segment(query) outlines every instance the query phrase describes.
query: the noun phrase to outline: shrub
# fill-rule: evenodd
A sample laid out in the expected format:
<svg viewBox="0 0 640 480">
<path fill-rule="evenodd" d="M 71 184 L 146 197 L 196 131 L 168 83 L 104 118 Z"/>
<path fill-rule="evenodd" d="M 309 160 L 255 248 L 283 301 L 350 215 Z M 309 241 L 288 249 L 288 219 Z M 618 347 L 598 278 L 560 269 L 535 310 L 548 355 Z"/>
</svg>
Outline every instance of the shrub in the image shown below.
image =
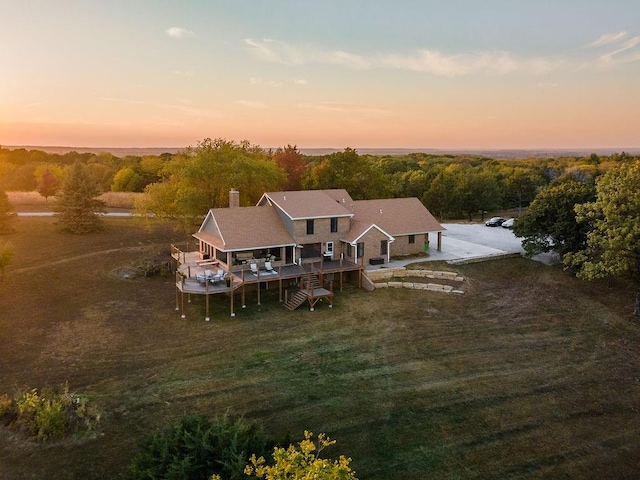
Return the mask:
<svg viewBox="0 0 640 480">
<path fill-rule="evenodd" d="M 207 479 L 216 473 L 226 480 L 245 478 L 243 472 L 245 466 L 252 455 L 262 455 L 268 451 L 266 438 L 262 429 L 257 424 L 246 421 L 241 417 L 235 417 L 225 414 L 211 420 L 203 416 L 186 416 L 175 425 L 148 438 L 135 458 L 130 469 L 134 479 Z"/>
<path fill-rule="evenodd" d="M 100 422 L 100 410 L 85 396 L 79 396 L 70 392 L 66 383 L 57 391 L 49 389 L 43 389 L 40 393 L 34 388 L 17 395 L 13 400 L 6 394 L 0 395 L 0 419 L 9 426 L 24 428 L 32 438 L 42 441 L 59 438 L 70 432 L 84 431 L 93 429 Z"/>
</svg>

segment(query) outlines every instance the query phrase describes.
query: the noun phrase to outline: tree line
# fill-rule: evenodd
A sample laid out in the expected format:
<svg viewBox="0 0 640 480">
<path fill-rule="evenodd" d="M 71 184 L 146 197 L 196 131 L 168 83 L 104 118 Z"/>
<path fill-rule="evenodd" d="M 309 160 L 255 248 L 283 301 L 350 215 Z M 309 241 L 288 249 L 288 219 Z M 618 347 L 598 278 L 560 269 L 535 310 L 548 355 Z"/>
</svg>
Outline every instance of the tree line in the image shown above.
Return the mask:
<svg viewBox="0 0 640 480">
<path fill-rule="evenodd" d="M 0 190 L 38 191 L 46 198 L 56 195 L 63 183 L 65 174 L 74 163 L 82 163 L 99 191 L 146 192 L 149 198 L 145 208 L 158 214 L 199 218 L 210 208 L 227 206 L 228 192 L 231 187 L 240 189 L 242 205 L 253 205 L 265 191 L 338 188 L 345 188 L 354 199 L 402 197 L 417 196 L 438 219 L 469 218 L 496 210 L 515 209 L 519 212 L 531 203 L 539 191 L 557 179 L 566 176 L 585 182 L 592 181 L 618 163 L 639 159 L 623 152 L 604 157 L 598 156 L 500 160 L 472 155 L 439 155 L 419 153 L 404 155 L 361 155 L 353 148 L 322 156 L 306 156 L 295 146 L 289 145 L 276 149 L 264 149 L 247 141 L 237 142 L 220 139 L 205 139 L 196 145 L 174 154 L 117 157 L 109 153 L 82 153 L 50 154 L 37 150 L 0 148 Z"/>
</svg>

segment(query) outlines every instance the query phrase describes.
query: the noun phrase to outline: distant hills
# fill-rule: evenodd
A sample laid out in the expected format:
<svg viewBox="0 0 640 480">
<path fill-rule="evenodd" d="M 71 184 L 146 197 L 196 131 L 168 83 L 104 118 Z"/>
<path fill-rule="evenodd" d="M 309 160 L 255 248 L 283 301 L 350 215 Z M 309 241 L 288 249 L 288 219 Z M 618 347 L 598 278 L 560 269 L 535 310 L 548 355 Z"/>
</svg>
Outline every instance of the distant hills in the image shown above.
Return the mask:
<svg viewBox="0 0 640 480">
<path fill-rule="evenodd" d="M 576 157 L 588 156 L 593 153 L 604 156 L 624 152 L 634 155 L 640 155 L 640 148 L 588 148 L 582 149 L 578 148 L 572 149 L 453 149 L 413 148 L 356 148 L 359 154 L 378 155 L 406 155 L 414 153 L 423 153 L 437 155 L 470 155 L 501 159 Z M 63 154 L 73 151 L 80 153 L 102 153 L 107 152 L 119 157 L 130 156 L 159 155 L 163 153 L 177 153 L 182 148 L 164 147 L 138 147 L 130 148 L 86 147 L 36 146 L 9 146 L 3 145 L 4 148 L 13 149 L 23 148 L 29 150 L 38 150 L 53 154 Z M 342 148 L 302 148 L 298 148 L 304 155 L 317 156 L 325 155 L 344 150 Z"/>
</svg>

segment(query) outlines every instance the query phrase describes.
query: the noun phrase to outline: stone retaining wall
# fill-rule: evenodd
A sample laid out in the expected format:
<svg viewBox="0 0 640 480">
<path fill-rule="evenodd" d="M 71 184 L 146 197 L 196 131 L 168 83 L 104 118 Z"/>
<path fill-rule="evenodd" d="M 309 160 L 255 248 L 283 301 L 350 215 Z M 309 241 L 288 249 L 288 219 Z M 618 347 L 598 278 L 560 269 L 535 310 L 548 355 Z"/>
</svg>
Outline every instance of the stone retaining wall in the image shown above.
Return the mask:
<svg viewBox="0 0 640 480">
<path fill-rule="evenodd" d="M 437 291 L 447 293 L 455 293 L 462 294 L 464 292 L 449 285 L 445 285 L 437 283 L 407 282 L 398 280 L 408 277 L 419 278 L 444 279 L 451 281 L 463 282 L 464 278 L 453 272 L 426 270 L 419 270 L 407 269 L 403 267 L 396 267 L 373 270 L 368 270 L 364 273 L 373 283 L 376 289 L 381 288 L 405 288 L 419 290 L 424 290 Z"/>
</svg>

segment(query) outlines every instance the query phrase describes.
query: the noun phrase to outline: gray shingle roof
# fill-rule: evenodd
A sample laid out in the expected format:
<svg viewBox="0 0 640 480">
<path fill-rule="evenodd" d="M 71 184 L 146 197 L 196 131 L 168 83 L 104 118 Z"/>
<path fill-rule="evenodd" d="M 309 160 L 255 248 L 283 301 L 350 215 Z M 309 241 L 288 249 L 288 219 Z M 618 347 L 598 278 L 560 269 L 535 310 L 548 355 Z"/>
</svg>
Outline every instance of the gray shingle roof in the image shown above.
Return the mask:
<svg viewBox="0 0 640 480">
<path fill-rule="evenodd" d="M 345 216 L 351 216 L 350 206 L 353 201 L 345 189 L 336 189 L 334 190 L 314 190 L 302 191 L 268 192 L 265 193 L 261 202 L 266 198 L 276 205 L 292 219 L 302 219 Z"/>
<path fill-rule="evenodd" d="M 256 206 L 254 207 L 222 208 L 211 209 L 200 229 L 194 236 L 209 243 L 222 250 L 235 250 L 272 247 L 295 244 L 282 222 L 274 207 L 266 206 Z"/>
<path fill-rule="evenodd" d="M 445 229 L 424 206 L 417 197 L 406 198 L 363 200 L 353 202 L 353 210 L 354 216 L 351 222 L 351 229 L 344 240 L 352 242 L 365 232 L 371 225 L 375 225 L 392 236 L 417 234 L 422 233 L 444 231 Z"/>
</svg>

